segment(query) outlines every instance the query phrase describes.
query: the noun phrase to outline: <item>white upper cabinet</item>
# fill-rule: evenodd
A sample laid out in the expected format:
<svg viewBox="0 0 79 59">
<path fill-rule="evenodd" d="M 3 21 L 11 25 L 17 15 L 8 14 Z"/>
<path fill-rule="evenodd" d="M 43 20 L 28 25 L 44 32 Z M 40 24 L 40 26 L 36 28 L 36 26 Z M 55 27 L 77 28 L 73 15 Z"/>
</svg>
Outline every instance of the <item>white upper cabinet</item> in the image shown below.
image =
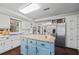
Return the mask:
<svg viewBox="0 0 79 59">
<path fill-rule="evenodd" d="M 10 28 L 10 18 L 8 16 L 2 15 L 0 13 L 0 28 Z"/>
<path fill-rule="evenodd" d="M 66 47 L 74 48 L 77 49 L 77 44 L 78 46 L 77 41 L 77 15 L 74 15 L 66 17 Z"/>
<path fill-rule="evenodd" d="M 21 23 L 20 32 L 22 32 L 26 34 L 30 34 L 31 30 L 32 32 L 31 27 L 31 23 L 28 22 L 24 20 L 22 20 Z"/>
</svg>

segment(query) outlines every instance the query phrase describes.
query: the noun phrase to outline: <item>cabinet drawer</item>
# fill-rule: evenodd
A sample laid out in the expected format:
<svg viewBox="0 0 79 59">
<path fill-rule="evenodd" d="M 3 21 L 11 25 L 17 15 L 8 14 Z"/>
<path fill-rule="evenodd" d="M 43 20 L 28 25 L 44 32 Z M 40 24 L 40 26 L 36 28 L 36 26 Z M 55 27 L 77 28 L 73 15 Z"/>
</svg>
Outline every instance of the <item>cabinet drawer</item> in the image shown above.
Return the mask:
<svg viewBox="0 0 79 59">
<path fill-rule="evenodd" d="M 49 48 L 50 50 L 50 43 L 47 42 L 37 41 L 37 46 L 38 46 L 42 48 L 42 47 L 45 48 Z"/>
<path fill-rule="evenodd" d="M 36 41 L 34 40 L 28 40 L 28 45 L 32 46 L 36 46 Z"/>
<path fill-rule="evenodd" d="M 28 55 L 36 55 L 36 47 L 32 46 L 28 46 Z"/>
<path fill-rule="evenodd" d="M 39 47 L 37 47 L 37 55 L 50 55 L 51 54 L 50 51 L 51 53 L 50 49 L 43 48 Z"/>
</svg>

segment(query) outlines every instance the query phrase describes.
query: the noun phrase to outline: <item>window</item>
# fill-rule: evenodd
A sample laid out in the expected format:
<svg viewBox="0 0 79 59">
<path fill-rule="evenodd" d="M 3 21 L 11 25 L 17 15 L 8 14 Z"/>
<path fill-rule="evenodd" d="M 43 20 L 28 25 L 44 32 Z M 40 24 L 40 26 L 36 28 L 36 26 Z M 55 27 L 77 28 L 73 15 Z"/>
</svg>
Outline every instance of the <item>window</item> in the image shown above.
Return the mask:
<svg viewBox="0 0 79 59">
<path fill-rule="evenodd" d="M 19 20 L 13 19 L 11 17 L 10 22 L 10 32 L 19 32 Z"/>
</svg>

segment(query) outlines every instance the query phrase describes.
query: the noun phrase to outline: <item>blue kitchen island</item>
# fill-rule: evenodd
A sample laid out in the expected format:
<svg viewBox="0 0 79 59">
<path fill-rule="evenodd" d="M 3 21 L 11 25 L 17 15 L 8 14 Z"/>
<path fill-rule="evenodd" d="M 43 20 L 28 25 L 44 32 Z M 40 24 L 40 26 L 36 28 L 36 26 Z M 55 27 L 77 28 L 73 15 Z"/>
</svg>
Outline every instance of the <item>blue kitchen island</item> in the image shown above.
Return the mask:
<svg viewBox="0 0 79 59">
<path fill-rule="evenodd" d="M 28 36 L 30 35 L 26 36 L 24 35 L 22 36 L 21 45 L 21 50 L 20 48 L 21 52 L 19 52 L 23 55 L 54 55 L 55 53 L 55 44 L 54 46 L 55 37 L 48 35 L 32 35 Z"/>
</svg>

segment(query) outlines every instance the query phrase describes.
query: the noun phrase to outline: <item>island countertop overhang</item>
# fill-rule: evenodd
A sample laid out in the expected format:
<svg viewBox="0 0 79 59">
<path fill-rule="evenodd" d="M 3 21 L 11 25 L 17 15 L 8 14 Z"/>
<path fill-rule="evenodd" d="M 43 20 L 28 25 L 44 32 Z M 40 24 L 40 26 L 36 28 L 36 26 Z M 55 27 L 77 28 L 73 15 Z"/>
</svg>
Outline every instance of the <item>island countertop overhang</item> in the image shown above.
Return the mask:
<svg viewBox="0 0 79 59">
<path fill-rule="evenodd" d="M 55 37 L 50 35 L 22 35 L 19 37 L 23 38 L 27 38 L 35 40 L 45 41 L 50 42 L 55 42 Z"/>
</svg>

